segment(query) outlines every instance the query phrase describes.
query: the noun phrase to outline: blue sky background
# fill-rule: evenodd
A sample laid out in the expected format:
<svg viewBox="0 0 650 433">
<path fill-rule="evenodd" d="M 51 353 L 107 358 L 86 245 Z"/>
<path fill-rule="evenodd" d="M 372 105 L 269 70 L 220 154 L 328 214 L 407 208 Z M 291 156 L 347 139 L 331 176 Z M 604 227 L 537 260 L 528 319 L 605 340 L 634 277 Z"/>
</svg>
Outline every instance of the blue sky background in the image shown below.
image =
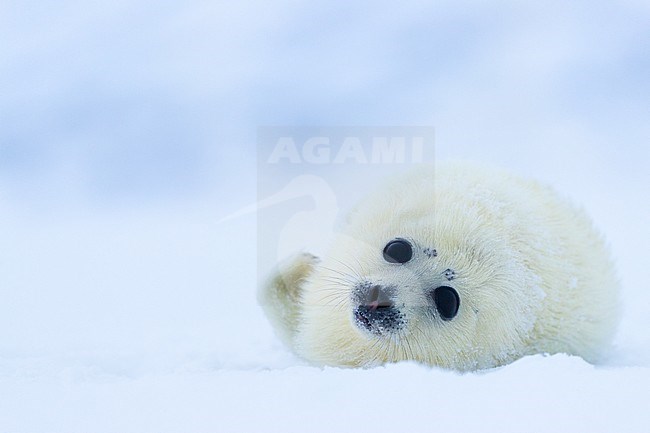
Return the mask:
<svg viewBox="0 0 650 433">
<path fill-rule="evenodd" d="M 0 288 L 6 301 L 0 308 L 0 351 L 5 354 L 89 352 L 126 352 L 125 370 L 144 352 L 201 350 L 214 344 L 224 319 L 238 316 L 217 307 L 254 301 L 254 219 L 218 224 L 220 218 L 255 200 L 256 128 L 260 125 L 434 125 L 437 158 L 464 158 L 495 163 L 550 183 L 585 206 L 611 242 L 627 293 L 629 329 L 645 322 L 649 276 L 646 261 L 650 140 L 650 8 L 646 1 L 446 2 L 307 2 L 119 1 L 2 2 L 0 8 L 0 218 L 3 222 Z M 630 332 L 627 339 L 648 341 L 644 334 Z M 235 358 L 243 349 L 233 346 L 229 350 Z M 111 366 L 122 362 L 109 356 Z"/>
<path fill-rule="evenodd" d="M 433 125 L 437 131 L 438 155 L 493 161 L 508 166 L 550 170 L 549 179 L 562 179 L 563 171 L 603 169 L 620 176 L 643 176 L 648 159 L 649 71 L 650 8 L 643 1 L 603 2 L 408 2 L 396 6 L 389 2 L 171 2 L 126 1 L 37 3 L 7 1 L 0 8 L 0 179 L 5 200 L 40 203 L 49 210 L 71 202 L 128 206 L 135 202 L 185 198 L 215 191 L 228 182 L 230 189 L 252 185 L 256 125 Z"/>
</svg>

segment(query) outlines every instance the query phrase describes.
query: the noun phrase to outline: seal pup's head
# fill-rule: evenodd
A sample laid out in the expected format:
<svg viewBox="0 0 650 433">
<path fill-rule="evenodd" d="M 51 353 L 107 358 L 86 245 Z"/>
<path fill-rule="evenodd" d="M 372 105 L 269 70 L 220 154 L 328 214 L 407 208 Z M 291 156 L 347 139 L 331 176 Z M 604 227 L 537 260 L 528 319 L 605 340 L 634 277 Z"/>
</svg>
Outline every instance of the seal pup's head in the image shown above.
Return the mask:
<svg viewBox="0 0 650 433">
<path fill-rule="evenodd" d="M 313 266 L 313 271 L 305 281 L 302 294 L 302 311 L 295 343 L 296 350 L 311 361 L 331 365 L 366 366 L 403 360 L 411 360 L 463 370 L 482 368 L 502 364 L 521 354 L 527 345 L 543 295 L 535 275 L 526 267 L 526 260 L 515 246 L 519 239 L 512 231 L 516 221 L 504 222 L 503 199 L 490 196 L 489 188 L 467 179 L 458 178 L 451 173 L 435 182 L 429 166 L 398 179 L 400 183 L 389 185 L 360 204 L 352 213 L 327 254 Z"/>
</svg>

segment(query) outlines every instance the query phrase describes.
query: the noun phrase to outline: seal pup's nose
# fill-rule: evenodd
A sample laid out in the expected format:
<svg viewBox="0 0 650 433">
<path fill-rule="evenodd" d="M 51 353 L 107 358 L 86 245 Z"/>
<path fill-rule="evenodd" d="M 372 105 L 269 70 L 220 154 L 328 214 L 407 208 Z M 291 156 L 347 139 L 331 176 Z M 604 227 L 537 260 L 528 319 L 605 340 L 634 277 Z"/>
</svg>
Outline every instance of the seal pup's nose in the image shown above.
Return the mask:
<svg viewBox="0 0 650 433">
<path fill-rule="evenodd" d="M 376 285 L 370 287 L 366 294 L 364 301 L 366 306 L 373 310 L 388 308 L 392 307 L 394 304 L 388 292 L 380 286 Z"/>
<path fill-rule="evenodd" d="M 405 324 L 404 316 L 395 305 L 392 296 L 393 288 L 385 288 L 378 285 L 366 285 L 358 289 L 358 305 L 354 311 L 354 315 L 355 321 L 359 327 L 376 335 L 381 335 L 399 330 Z"/>
</svg>

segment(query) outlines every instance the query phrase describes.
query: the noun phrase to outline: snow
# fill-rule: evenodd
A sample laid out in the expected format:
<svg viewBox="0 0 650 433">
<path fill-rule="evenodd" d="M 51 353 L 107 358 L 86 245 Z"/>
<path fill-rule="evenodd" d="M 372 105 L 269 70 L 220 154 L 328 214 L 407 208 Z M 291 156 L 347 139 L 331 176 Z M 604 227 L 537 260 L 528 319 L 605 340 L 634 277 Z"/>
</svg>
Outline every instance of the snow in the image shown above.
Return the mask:
<svg viewBox="0 0 650 433">
<path fill-rule="evenodd" d="M 228 4 L 192 1 L 177 5 L 140 1 L 88 4 L 84 10 L 69 0 L 55 7 L 8 1 L 0 5 L 0 84 L 0 222 L 0 432 L 60 432 L 381 431 L 646 431 L 650 420 L 650 326 L 647 247 L 650 242 L 648 191 L 649 184 L 647 49 L 649 8 L 642 2 L 549 2 L 544 7 L 499 1 L 484 7 L 463 2 L 405 3 L 396 10 L 370 1 L 344 5 L 243 2 Z M 254 214 L 218 221 L 256 201 L 255 131 L 258 125 L 433 125 L 436 129 L 436 158 L 467 158 L 491 162 L 549 183 L 584 206 L 610 242 L 623 286 L 624 314 L 612 357 L 599 367 L 565 355 L 529 357 L 497 370 L 464 375 L 409 363 L 362 370 L 311 367 L 288 353 L 274 336 L 254 297 L 258 281 L 256 220 Z M 354 190 L 336 199 L 343 209 L 355 200 Z"/>
<path fill-rule="evenodd" d="M 3 410 L 12 413 L 12 422 L 4 424 L 5 431 L 33 431 L 46 424 L 48 431 L 96 432 L 259 431 L 448 431 L 518 432 L 523 431 L 619 431 L 635 425 L 640 432 L 647 421 L 647 391 L 650 381 L 645 368 L 596 369 L 577 359 L 556 356 L 550 358 L 536 357 L 522 360 L 495 372 L 462 376 L 409 364 L 401 364 L 370 370 L 319 369 L 301 366 L 267 370 L 253 369 L 204 370 L 161 375 L 154 374 L 132 379 L 113 379 L 51 378 L 37 382 L 11 381 L 3 384 L 3 389 L 14 396 L 8 404 L 3 404 Z"/>
</svg>

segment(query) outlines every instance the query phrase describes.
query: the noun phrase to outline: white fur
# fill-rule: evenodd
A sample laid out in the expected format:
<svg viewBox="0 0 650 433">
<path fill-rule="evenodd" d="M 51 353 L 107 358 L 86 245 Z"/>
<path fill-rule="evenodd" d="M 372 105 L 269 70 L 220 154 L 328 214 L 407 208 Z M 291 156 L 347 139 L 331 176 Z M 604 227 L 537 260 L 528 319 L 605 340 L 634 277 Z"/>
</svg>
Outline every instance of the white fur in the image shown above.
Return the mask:
<svg viewBox="0 0 650 433">
<path fill-rule="evenodd" d="M 421 166 L 400 179 L 394 179 L 359 205 L 351 214 L 342 230 L 334 238 L 329 252 L 320 260 L 308 254 L 301 254 L 285 262 L 262 289 L 260 301 L 284 341 L 300 356 L 318 365 L 369 366 L 408 359 L 464 371 L 500 366 L 530 354 L 563 352 L 578 355 L 594 363 L 608 346 L 615 329 L 618 313 L 618 282 L 603 241 L 585 214 L 562 199 L 551 189 L 496 169 L 467 163 L 449 163 L 442 166 Z M 361 281 L 397 286 L 400 307 L 407 320 L 407 327 L 394 334 L 377 336 L 360 329 L 353 316 L 352 287 Z M 433 287 L 451 283 L 462 298 L 458 315 L 451 321 L 442 321 L 431 307 L 427 295 Z M 413 259 L 403 264 L 386 263 L 381 252 L 387 242 L 395 238 L 407 238 L 414 246 Z M 450 283 L 444 275 L 446 269 L 454 269 L 456 276 Z M 423 251 L 428 248 L 437 250 L 437 256 L 429 256 Z"/>
</svg>

